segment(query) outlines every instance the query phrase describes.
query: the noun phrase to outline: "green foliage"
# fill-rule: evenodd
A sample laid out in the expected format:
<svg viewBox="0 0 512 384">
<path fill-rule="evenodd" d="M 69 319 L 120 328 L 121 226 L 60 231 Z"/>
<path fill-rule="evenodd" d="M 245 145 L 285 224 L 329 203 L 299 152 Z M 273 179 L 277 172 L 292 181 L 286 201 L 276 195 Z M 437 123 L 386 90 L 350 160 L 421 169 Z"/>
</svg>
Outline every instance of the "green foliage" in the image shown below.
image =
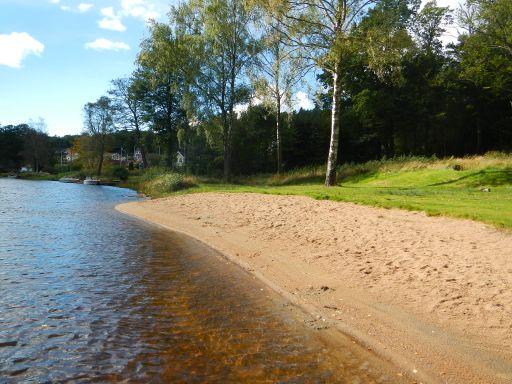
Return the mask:
<svg viewBox="0 0 512 384">
<path fill-rule="evenodd" d="M 31 167 L 35 172 L 52 170 L 54 164 L 57 158 L 54 155 L 57 145 L 57 140 L 48 136 L 45 130 L 46 125 L 42 119 L 36 122 L 30 122 L 30 124 L 22 124 L 15 126 L 9 125 L 4 127 L 0 126 L 0 171 L 11 172 L 16 172 L 23 166 Z"/>
<path fill-rule="evenodd" d="M 420 8 L 420 0 L 380 0 L 371 6 L 339 8 L 344 2 L 317 0 L 307 3 L 278 0 L 248 1 L 257 8 L 246 8 L 247 2 L 236 0 L 188 0 L 171 10 L 169 23 L 151 23 L 147 39 L 142 42 L 136 69 L 128 79 L 114 81 L 113 100 L 103 98 L 86 106 L 85 123 L 90 132 L 76 140 L 80 157 L 71 165 L 90 175 L 97 171 L 101 145 L 106 153 L 145 147 L 150 166 L 174 168 L 177 150 L 186 156 L 185 171 L 197 175 L 217 176 L 225 170 L 226 159 L 230 158 L 230 173 L 239 180 L 259 179 L 276 169 L 278 148 L 276 122 L 280 123 L 280 142 L 282 146 L 282 175 L 266 182 L 273 186 L 313 183 L 320 180 L 332 132 L 340 129 L 340 145 L 337 151 L 339 182 L 366 184 L 413 185 L 415 175 L 421 175 L 432 184 L 458 180 L 451 184 L 469 187 L 481 183 L 498 186 L 509 178 L 504 164 L 490 164 L 475 171 L 470 159 L 454 159 L 434 171 L 442 162 L 436 156 L 445 158 L 512 150 L 512 41 L 512 3 L 508 0 L 468 0 L 457 13 L 457 24 L 465 31 L 457 43 L 443 48 L 440 36 L 451 21 L 450 10 L 431 1 Z M 51 170 L 59 152 L 71 146 L 71 138 L 51 138 L 40 132 L 30 132 L 30 125 L 0 127 L 0 171 L 14 171 L 23 165 L 39 165 L 44 171 Z M 292 111 L 287 108 L 277 120 L 274 102 L 249 106 L 245 112 L 235 113 L 235 107 L 272 85 L 277 70 L 284 70 L 278 86 L 283 89 L 292 83 L 289 71 L 295 74 L 304 62 L 323 71 L 318 77 L 322 85 L 317 106 L 312 110 Z M 331 126 L 334 71 L 338 74 L 341 106 L 338 125 Z M 115 106 L 115 114 L 99 119 L 102 106 Z M 295 59 L 280 67 L 286 60 L 271 60 L 282 54 Z M 112 132 L 112 115 L 123 130 Z M 135 118 L 141 120 L 137 134 Z M 256 57 L 269 63 L 263 67 Z M 254 90 L 246 86 L 253 80 Z M 341 21 L 338 29 L 330 27 Z M 350 4 L 367 4 L 358 0 Z M 321 7 L 330 4 L 328 11 Z"/>
<path fill-rule="evenodd" d="M 469 80 L 480 86 L 486 87 L 496 95 L 502 95 L 510 99 L 512 92 L 511 87 L 512 77 L 512 3 L 508 0 L 486 1 L 482 0 L 468 0 L 459 13 L 460 22 L 466 27 L 467 33 L 460 37 L 461 43 L 458 49 L 461 61 L 461 78 Z"/>
<path fill-rule="evenodd" d="M 126 180 L 128 179 L 129 175 L 129 170 L 124 167 L 117 167 L 112 169 L 111 173 L 114 178 L 125 181 Z"/>
</svg>

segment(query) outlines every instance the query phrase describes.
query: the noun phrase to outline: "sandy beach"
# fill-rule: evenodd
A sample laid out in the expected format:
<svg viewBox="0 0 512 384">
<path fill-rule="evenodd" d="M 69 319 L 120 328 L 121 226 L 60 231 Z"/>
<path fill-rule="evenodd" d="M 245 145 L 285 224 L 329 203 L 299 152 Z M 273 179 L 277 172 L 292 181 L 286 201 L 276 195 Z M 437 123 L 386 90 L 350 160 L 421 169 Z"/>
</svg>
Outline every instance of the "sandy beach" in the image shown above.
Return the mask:
<svg viewBox="0 0 512 384">
<path fill-rule="evenodd" d="M 362 345 L 395 364 L 398 370 L 417 378 L 417 382 L 450 383 L 512 383 L 512 234 L 477 222 L 439 217 L 429 217 L 422 213 L 381 209 L 346 203 L 314 200 L 306 197 L 251 194 L 202 193 L 119 205 L 118 210 L 175 231 L 182 232 L 206 243 L 239 264 L 329 327 L 336 327 Z"/>
</svg>

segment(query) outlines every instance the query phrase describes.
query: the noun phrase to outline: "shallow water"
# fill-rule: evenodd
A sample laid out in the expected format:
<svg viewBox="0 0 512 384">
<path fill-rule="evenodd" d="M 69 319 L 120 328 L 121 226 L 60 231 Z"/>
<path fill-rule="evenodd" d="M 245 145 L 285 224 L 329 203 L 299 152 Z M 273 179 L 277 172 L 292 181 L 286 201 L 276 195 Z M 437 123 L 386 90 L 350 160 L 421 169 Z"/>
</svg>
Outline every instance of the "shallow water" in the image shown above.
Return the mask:
<svg viewBox="0 0 512 384">
<path fill-rule="evenodd" d="M 317 336 L 318 332 L 306 327 L 283 300 L 242 270 L 199 242 L 145 224 L 116 212 L 113 208 L 116 204 L 136 199 L 135 193 L 126 189 L 69 184 L 0 179 L 0 382 L 15 383 L 75 382 L 228 383 L 287 382 L 291 383 L 372 382 L 369 364 L 344 351 L 342 356 Z"/>
</svg>

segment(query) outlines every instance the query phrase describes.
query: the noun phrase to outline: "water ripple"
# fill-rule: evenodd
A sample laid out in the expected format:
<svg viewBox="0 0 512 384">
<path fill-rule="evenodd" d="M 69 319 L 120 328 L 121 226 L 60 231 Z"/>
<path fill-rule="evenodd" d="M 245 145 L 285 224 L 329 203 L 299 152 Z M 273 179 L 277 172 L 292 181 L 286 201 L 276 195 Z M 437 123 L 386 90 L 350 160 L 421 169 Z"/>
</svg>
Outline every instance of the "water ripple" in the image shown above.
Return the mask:
<svg viewBox="0 0 512 384">
<path fill-rule="evenodd" d="M 279 300 L 270 298 L 272 293 L 200 243 L 144 225 L 113 210 L 115 204 L 136 199 L 135 192 L 108 187 L 88 188 L 81 185 L 0 179 L 0 382 L 26 383 L 109 382 L 161 383 L 178 382 L 196 383 L 209 382 L 283 382 L 298 383 L 345 382 L 345 376 L 353 378 L 354 373 L 340 375 L 338 361 L 326 351 L 323 345 L 300 326 L 288 318 Z"/>
</svg>

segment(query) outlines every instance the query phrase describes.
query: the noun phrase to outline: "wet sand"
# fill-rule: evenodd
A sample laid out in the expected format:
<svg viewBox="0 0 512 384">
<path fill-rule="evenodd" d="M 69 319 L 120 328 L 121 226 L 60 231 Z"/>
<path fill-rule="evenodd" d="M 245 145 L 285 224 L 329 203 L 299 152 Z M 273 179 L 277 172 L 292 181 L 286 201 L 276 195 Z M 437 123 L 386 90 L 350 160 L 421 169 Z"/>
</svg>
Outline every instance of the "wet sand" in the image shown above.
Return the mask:
<svg viewBox="0 0 512 384">
<path fill-rule="evenodd" d="M 451 383 L 512 383 L 512 234 L 472 221 L 427 216 L 421 213 L 381 209 L 293 196 L 206 193 L 180 196 L 120 205 L 118 210 L 201 240 L 239 264 L 296 304 L 321 319 L 327 326 L 338 329 L 396 365 L 397 371 L 415 378 L 418 382 Z"/>
</svg>

